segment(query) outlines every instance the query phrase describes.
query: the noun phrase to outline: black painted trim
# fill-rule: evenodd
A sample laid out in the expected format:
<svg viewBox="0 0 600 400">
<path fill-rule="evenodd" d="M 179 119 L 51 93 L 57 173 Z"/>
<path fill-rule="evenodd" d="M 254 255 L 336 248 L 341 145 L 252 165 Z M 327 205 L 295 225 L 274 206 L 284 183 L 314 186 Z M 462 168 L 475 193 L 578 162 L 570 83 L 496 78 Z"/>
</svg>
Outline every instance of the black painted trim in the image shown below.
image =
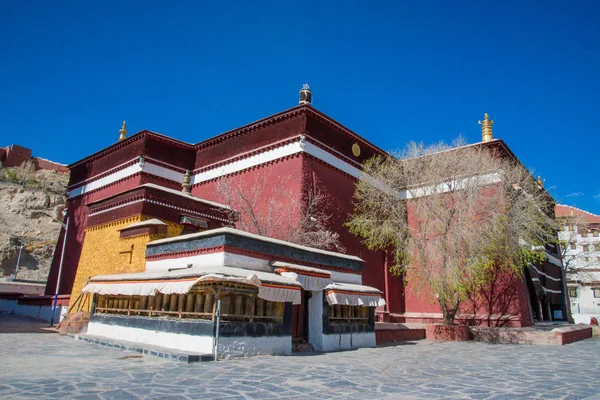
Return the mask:
<svg viewBox="0 0 600 400">
<path fill-rule="evenodd" d="M 151 256 L 224 246 L 228 246 L 244 250 L 266 254 L 270 256 L 275 260 L 282 258 L 314 263 L 333 267 L 344 268 L 359 271 L 363 269 L 363 261 L 355 260 L 305 250 L 283 244 L 268 242 L 228 232 L 214 233 L 214 236 L 205 236 L 168 242 L 168 243 L 152 245 L 152 243 L 147 244 L 146 256 Z"/>
</svg>

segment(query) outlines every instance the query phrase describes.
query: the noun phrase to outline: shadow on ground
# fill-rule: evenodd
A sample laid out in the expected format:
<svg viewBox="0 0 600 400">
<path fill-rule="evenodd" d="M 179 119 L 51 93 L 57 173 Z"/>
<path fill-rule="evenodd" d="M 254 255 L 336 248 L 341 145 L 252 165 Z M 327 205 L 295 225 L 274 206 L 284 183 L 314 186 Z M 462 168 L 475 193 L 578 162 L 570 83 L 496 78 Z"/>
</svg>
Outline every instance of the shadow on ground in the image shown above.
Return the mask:
<svg viewBox="0 0 600 400">
<path fill-rule="evenodd" d="M 16 316 L 12 314 L 0 313 L 0 334 L 15 333 L 57 333 L 56 329 L 49 326 L 49 322 L 30 319 L 20 316 Z"/>
</svg>

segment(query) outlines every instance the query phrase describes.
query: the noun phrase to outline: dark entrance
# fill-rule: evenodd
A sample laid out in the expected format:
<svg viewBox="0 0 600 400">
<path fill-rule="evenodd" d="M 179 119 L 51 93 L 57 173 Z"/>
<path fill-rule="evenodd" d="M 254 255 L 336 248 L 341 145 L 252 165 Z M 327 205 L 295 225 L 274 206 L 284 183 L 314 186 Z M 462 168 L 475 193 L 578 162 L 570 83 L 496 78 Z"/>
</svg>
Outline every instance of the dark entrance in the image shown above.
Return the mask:
<svg viewBox="0 0 600 400">
<path fill-rule="evenodd" d="M 308 298 L 310 297 L 310 293 L 306 294 L 308 293 L 302 289 L 301 294 L 301 303 L 293 306 L 292 313 L 292 339 L 294 343 L 308 343 Z"/>
</svg>

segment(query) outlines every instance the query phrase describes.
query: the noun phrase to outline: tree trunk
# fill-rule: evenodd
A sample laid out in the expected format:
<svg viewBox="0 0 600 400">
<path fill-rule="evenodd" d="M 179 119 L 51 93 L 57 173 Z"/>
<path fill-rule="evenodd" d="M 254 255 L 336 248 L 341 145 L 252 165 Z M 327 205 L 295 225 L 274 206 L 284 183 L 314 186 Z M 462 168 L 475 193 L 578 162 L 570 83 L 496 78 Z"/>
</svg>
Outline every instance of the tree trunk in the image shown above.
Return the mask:
<svg viewBox="0 0 600 400">
<path fill-rule="evenodd" d="M 444 304 L 440 301 L 440 305 L 442 310 L 443 318 L 443 324 L 446 325 L 453 325 L 458 309 L 460 305 L 460 301 L 458 301 L 454 304 L 451 306 Z"/>
</svg>

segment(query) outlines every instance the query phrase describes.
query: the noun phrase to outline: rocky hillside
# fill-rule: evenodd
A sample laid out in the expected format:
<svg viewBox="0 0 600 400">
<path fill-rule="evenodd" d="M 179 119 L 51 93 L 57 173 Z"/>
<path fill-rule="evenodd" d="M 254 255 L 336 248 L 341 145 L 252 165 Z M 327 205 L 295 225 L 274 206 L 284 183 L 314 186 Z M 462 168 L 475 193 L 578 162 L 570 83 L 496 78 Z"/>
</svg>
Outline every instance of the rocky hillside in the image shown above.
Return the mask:
<svg viewBox="0 0 600 400">
<path fill-rule="evenodd" d="M 22 168 L 6 168 L 0 169 L 0 224 L 3 228 L 0 232 L 0 279 L 11 279 L 14 274 L 21 241 L 24 245 L 21 256 L 17 279 L 30 281 L 43 282 L 47 280 L 54 249 L 61 227 L 59 223 L 53 220 L 50 216 L 62 220 L 62 213 L 66 200 L 64 196 L 68 179 L 68 175 L 45 170 L 33 171 L 31 167 L 26 166 Z"/>
</svg>

